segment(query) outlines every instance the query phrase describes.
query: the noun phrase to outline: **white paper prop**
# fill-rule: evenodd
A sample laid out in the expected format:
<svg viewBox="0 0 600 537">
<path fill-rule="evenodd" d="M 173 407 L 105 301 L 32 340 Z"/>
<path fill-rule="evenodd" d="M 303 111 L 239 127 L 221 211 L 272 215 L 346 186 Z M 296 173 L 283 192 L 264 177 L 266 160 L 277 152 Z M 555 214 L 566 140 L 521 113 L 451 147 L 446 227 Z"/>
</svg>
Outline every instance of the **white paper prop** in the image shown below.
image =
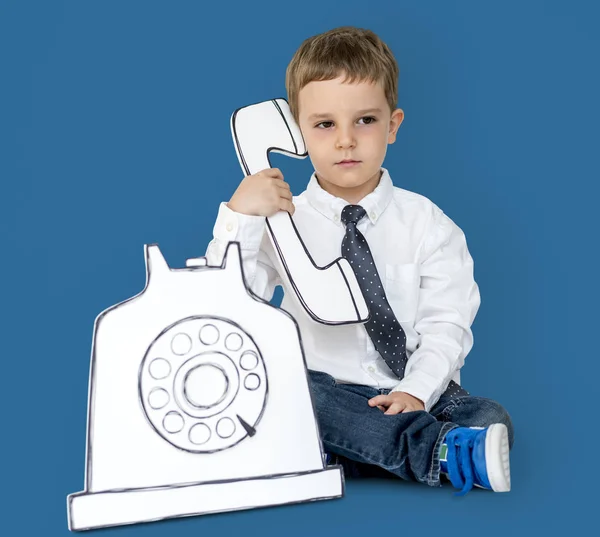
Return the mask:
<svg viewBox="0 0 600 537">
<path fill-rule="evenodd" d="M 102 312 L 95 321 L 91 361 L 85 482 L 85 491 L 67 496 L 69 529 L 80 530 L 168 518 L 340 497 L 344 493 L 341 466 L 325 467 L 297 324 L 289 314 L 255 297 L 245 286 L 239 244 L 230 242 L 221 267 L 206 266 L 206 258 L 188 260 L 186 268 L 170 269 L 156 244 L 145 247 L 147 282 L 143 292 Z"/>
<path fill-rule="evenodd" d="M 348 261 L 341 257 L 324 267 L 318 267 L 310 255 L 297 230 L 289 213 L 281 211 L 267 219 L 267 232 L 277 256 L 278 272 L 295 294 L 302 306 L 301 311 L 305 311 L 313 320 L 324 324 L 335 325 L 367 322 L 369 311 L 355 275 Z M 247 106 L 236 110 L 231 117 L 231 129 L 237 155 L 244 174 L 250 175 L 270 167 L 269 156 L 270 151 L 304 159 L 308 154 L 300 130 L 293 117 L 286 99 L 275 99 Z"/>
</svg>

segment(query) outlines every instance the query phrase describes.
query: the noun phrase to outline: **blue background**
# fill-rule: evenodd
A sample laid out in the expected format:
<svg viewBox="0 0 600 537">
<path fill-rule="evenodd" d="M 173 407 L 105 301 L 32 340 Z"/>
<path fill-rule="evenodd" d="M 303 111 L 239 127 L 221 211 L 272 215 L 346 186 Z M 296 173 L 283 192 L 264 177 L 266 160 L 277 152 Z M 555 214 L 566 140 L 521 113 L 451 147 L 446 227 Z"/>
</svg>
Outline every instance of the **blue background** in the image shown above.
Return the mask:
<svg viewBox="0 0 600 537">
<path fill-rule="evenodd" d="M 475 491 L 463 498 L 415 483 L 350 480 L 342 500 L 191 518 L 98 531 L 130 536 L 255 534 L 260 535 L 473 535 L 576 534 L 596 520 L 598 463 L 597 405 L 599 357 L 596 345 L 598 310 L 597 218 L 599 122 L 599 8 L 593 2 L 369 1 L 238 2 L 0 1 L 0 203 L 2 322 L 1 532 L 7 535 L 68 535 L 65 496 L 83 487 L 89 358 L 94 317 L 104 309 L 141 291 L 145 281 L 143 243 L 158 242 L 171 266 L 183 267 L 186 258 L 204 254 L 220 200 L 228 200 L 242 176 L 230 138 L 229 119 L 234 108 L 285 94 L 284 75 L 287 63 L 304 38 L 346 23 L 373 29 L 390 45 L 400 65 L 399 105 L 407 115 L 385 163 L 397 185 L 423 194 L 439 205 L 466 233 L 483 299 L 474 327 L 475 343 L 462 376 L 469 390 L 501 401 L 512 414 L 517 432 L 512 458 L 513 491 L 507 495 Z M 272 164 L 281 167 L 295 194 L 302 190 L 311 172 L 309 160 L 299 161 L 276 155 Z"/>
</svg>

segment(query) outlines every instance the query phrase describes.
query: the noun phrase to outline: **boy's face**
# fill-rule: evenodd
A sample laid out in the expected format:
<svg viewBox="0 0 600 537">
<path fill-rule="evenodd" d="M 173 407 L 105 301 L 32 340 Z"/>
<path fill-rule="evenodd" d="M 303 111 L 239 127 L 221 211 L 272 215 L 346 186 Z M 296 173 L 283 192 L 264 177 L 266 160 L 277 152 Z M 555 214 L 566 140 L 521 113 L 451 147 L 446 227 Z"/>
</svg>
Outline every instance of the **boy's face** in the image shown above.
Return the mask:
<svg viewBox="0 0 600 537">
<path fill-rule="evenodd" d="M 298 96 L 299 123 L 309 155 L 321 187 L 333 195 L 344 199 L 350 203 L 357 203 L 379 184 L 380 168 L 384 160 L 388 144 L 395 142 L 397 130 L 405 116 L 402 109 L 390 110 L 383 88 L 379 83 L 361 82 L 343 83 L 344 75 L 332 80 L 311 82 L 301 89 Z"/>
</svg>

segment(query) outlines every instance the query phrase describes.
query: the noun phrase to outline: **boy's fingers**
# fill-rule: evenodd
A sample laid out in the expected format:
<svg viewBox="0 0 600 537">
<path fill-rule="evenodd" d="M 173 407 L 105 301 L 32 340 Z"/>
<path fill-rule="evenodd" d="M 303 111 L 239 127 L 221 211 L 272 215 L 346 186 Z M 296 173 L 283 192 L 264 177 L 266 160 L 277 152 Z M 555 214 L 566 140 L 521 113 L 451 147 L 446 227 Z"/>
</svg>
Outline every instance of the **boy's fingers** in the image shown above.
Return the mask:
<svg viewBox="0 0 600 537">
<path fill-rule="evenodd" d="M 276 187 L 274 190 L 278 195 L 287 197 L 285 198 L 287 199 L 291 199 L 293 195 L 292 194 L 290 188 L 286 188 L 284 183 L 280 181 L 275 181 L 274 179 L 274 186 Z"/>
<path fill-rule="evenodd" d="M 381 406 L 379 405 L 389 404 L 389 396 L 387 395 L 379 395 L 370 399 L 368 402 L 370 406 Z"/>
<path fill-rule="evenodd" d="M 395 403 L 391 405 L 390 406 L 384 414 L 393 415 L 400 413 L 404 410 L 405 406 L 403 403 Z"/>
<path fill-rule="evenodd" d="M 283 179 L 283 175 L 280 169 L 276 168 L 268 168 L 259 172 L 260 173 L 268 177 L 274 178 Z"/>
<path fill-rule="evenodd" d="M 286 211 L 292 215 L 294 214 L 295 210 L 295 208 L 292 202 L 283 198 L 280 198 L 280 203 L 279 208 L 282 210 Z"/>
<path fill-rule="evenodd" d="M 278 191 L 279 196 L 292 202 L 293 196 L 290 190 L 289 189 L 279 188 Z"/>
</svg>

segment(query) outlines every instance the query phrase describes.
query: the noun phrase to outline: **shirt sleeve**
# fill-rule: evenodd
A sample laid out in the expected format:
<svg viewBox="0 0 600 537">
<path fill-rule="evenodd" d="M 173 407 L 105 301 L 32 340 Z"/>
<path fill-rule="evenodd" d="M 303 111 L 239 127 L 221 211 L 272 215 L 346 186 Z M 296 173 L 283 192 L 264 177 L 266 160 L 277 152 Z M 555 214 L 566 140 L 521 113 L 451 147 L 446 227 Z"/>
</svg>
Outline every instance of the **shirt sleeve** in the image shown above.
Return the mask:
<svg viewBox="0 0 600 537">
<path fill-rule="evenodd" d="M 208 245 L 205 256 L 208 265 L 221 266 L 229 241 L 239 241 L 246 284 L 256 295 L 267 301 L 271 301 L 276 286 L 281 284 L 281 280 L 277 271 L 274 267 L 268 252 L 270 244 L 265 229 L 265 218 L 260 216 L 245 215 L 231 210 L 224 201 L 220 205 L 216 221 L 213 230 L 213 238 Z"/>
<path fill-rule="evenodd" d="M 447 388 L 454 375 L 463 366 L 465 358 L 473 346 L 472 324 L 480 305 L 480 295 L 478 286 L 474 280 L 473 260 L 468 251 L 465 235 L 459 227 L 435 205 L 429 232 L 424 241 L 420 257 L 420 280 L 419 303 L 414 327 L 420 338 L 417 348 L 408 359 L 404 377 L 392 391 L 404 391 L 422 400 L 427 412 L 433 407 Z"/>
</svg>

